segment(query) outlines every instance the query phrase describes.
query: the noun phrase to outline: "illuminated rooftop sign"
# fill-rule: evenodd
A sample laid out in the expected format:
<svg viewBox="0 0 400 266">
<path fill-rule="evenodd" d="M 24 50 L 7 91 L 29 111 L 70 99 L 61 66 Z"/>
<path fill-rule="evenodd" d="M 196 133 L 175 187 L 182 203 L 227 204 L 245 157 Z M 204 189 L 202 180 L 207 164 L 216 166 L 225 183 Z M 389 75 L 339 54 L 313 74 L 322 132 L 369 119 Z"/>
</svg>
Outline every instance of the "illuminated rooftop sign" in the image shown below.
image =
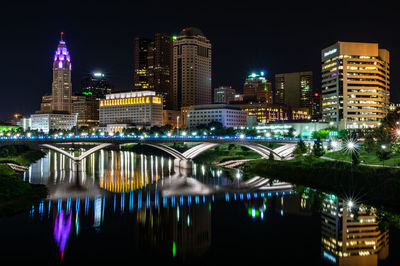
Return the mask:
<svg viewBox="0 0 400 266">
<path fill-rule="evenodd" d="M 337 48 L 333 48 L 335 49 L 332 49 L 326 52 L 324 52 L 324 57 L 326 57 L 333 54 L 337 52 Z"/>
</svg>

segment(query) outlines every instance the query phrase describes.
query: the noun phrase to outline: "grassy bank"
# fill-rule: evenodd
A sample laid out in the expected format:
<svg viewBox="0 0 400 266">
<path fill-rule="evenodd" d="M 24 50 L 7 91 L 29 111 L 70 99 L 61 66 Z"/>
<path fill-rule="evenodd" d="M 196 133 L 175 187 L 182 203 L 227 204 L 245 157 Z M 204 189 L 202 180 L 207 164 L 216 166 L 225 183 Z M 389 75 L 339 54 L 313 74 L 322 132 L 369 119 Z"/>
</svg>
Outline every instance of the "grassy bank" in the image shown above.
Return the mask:
<svg viewBox="0 0 400 266">
<path fill-rule="evenodd" d="M 209 164 L 222 162 L 231 160 L 250 159 L 255 159 L 260 158 L 259 154 L 247 148 L 235 145 L 234 146 L 230 145 L 221 145 L 206 151 L 194 158 L 194 161 L 197 163 Z"/>
<path fill-rule="evenodd" d="M 358 152 L 360 161 L 365 164 L 382 165 L 382 161 L 380 161 L 375 152 L 373 152 L 369 153 L 362 149 L 359 149 Z M 341 149 L 340 151 L 325 153 L 324 156 L 338 160 L 348 161 L 351 162 L 351 156 Z M 400 154 L 391 154 L 391 157 L 387 160 L 384 161 L 384 165 L 387 166 L 400 166 Z"/>
<path fill-rule="evenodd" d="M 24 151 L 19 153 L 4 157 L 0 157 L 0 164 L 3 163 L 12 163 L 24 166 L 28 166 L 32 164 L 34 162 L 44 157 L 45 155 L 46 154 L 42 151 L 38 150 L 26 150 Z"/>
<path fill-rule="evenodd" d="M 322 190 L 329 193 L 333 193 L 344 198 L 352 198 L 372 205 L 378 207 L 388 207 L 392 209 L 400 209 L 400 170 L 387 168 L 376 168 L 364 166 L 353 166 L 349 163 L 326 161 L 311 157 L 302 157 L 288 161 L 280 161 L 258 160 L 247 162 L 243 167 L 246 176 L 250 176 L 259 175 L 310 187 Z"/>
<path fill-rule="evenodd" d="M 2 149 L 2 155 L 5 157 L 0 157 L 0 216 L 7 215 L 11 215 L 28 209 L 35 203 L 47 196 L 47 188 L 43 185 L 34 185 L 24 181 L 18 177 L 18 174 L 5 163 L 11 163 L 28 166 L 45 155 L 42 151 L 30 150 L 25 147 L 21 147 L 15 148 L 7 147 L 7 150 L 13 151 L 10 155 L 4 156 L 6 153 Z"/>
</svg>

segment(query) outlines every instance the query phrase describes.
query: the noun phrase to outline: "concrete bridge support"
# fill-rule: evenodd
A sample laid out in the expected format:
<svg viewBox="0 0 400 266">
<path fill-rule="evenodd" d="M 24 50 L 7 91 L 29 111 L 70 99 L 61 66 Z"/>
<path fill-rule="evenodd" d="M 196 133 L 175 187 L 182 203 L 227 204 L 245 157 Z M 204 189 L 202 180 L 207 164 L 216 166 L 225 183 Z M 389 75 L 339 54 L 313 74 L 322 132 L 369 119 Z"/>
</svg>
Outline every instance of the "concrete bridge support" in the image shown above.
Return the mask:
<svg viewBox="0 0 400 266">
<path fill-rule="evenodd" d="M 82 170 L 82 164 L 80 160 L 72 160 L 72 171 L 75 172 L 81 172 Z"/>
<path fill-rule="evenodd" d="M 175 169 L 179 169 L 179 172 L 182 172 L 182 175 L 184 172 L 184 176 L 192 176 L 193 162 L 192 160 L 188 160 L 176 159 L 174 161 L 174 167 Z"/>
</svg>

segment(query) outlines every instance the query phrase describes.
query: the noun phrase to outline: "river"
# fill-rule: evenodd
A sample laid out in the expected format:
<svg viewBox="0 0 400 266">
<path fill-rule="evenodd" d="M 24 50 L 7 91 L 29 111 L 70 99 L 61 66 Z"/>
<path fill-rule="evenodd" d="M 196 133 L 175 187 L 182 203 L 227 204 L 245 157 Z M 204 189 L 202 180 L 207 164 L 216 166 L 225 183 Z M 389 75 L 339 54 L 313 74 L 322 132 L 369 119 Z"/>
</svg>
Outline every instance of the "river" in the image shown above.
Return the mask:
<svg viewBox="0 0 400 266">
<path fill-rule="evenodd" d="M 30 210 L 14 216 L 0 218 L 0 230 L 1 242 L 0 257 L 3 265 L 31 264 L 46 265 L 132 264 L 143 263 L 214 265 L 253 265 L 257 263 L 276 265 L 306 264 L 313 265 L 399 265 L 400 256 L 396 251 L 399 247 L 400 237 L 398 229 L 380 229 L 375 214 L 376 210 L 364 209 L 361 203 L 355 202 L 355 208 L 348 207 L 349 199 L 339 199 L 334 195 L 322 194 L 310 188 L 274 189 L 239 188 L 242 183 L 239 172 L 230 177 L 228 172 L 216 167 L 198 164 L 190 172 L 175 168 L 173 159 L 159 156 L 151 156 L 124 151 L 100 151 L 83 160 L 83 172 L 73 172 L 70 161 L 64 156 L 51 152 L 44 158 L 33 164 L 22 178 L 31 183 L 44 184 L 49 187 L 49 196 L 33 206 Z"/>
</svg>

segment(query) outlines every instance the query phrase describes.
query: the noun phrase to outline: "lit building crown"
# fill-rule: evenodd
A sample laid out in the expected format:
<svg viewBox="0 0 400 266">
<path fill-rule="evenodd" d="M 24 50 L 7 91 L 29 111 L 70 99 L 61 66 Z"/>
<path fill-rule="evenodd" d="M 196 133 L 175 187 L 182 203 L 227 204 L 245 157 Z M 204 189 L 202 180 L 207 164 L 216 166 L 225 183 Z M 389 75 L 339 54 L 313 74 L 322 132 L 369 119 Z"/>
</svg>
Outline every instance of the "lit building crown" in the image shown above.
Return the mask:
<svg viewBox="0 0 400 266">
<path fill-rule="evenodd" d="M 54 61 L 57 62 L 58 68 L 62 69 L 65 61 L 66 61 L 69 63 L 69 67 L 70 71 L 71 69 L 70 55 L 65 42 L 62 38 L 63 34 L 63 32 L 61 32 L 61 38 L 58 46 L 54 56 Z"/>
</svg>

